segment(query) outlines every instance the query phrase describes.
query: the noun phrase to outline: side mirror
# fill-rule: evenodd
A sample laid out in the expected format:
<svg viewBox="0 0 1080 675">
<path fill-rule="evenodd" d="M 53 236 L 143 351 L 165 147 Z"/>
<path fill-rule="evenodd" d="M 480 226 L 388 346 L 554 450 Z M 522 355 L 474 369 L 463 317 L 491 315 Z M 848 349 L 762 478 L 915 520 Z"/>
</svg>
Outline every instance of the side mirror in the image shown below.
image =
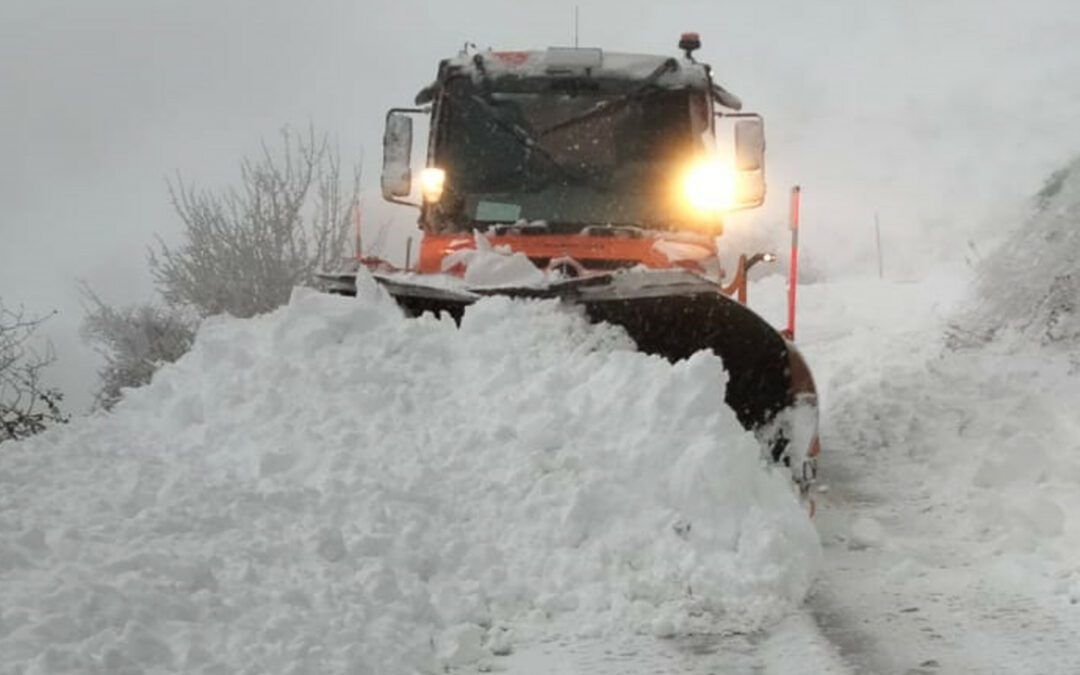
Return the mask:
<svg viewBox="0 0 1080 675">
<path fill-rule="evenodd" d="M 389 200 L 409 196 L 412 187 L 411 166 L 411 156 L 413 129 L 413 119 L 403 112 L 392 110 L 387 114 L 383 142 L 383 161 L 381 177 L 381 186 L 383 197 Z"/>
<path fill-rule="evenodd" d="M 756 171 L 763 169 L 765 147 L 764 128 L 763 121 L 759 118 L 752 118 L 738 121 L 735 125 L 735 142 L 736 168 L 740 171 Z"/>
<path fill-rule="evenodd" d="M 765 140 L 763 119 L 759 116 L 751 114 L 744 119 L 737 121 L 734 128 L 735 134 L 736 202 L 740 208 L 749 208 L 759 206 L 764 202 L 766 189 L 764 168 Z"/>
</svg>

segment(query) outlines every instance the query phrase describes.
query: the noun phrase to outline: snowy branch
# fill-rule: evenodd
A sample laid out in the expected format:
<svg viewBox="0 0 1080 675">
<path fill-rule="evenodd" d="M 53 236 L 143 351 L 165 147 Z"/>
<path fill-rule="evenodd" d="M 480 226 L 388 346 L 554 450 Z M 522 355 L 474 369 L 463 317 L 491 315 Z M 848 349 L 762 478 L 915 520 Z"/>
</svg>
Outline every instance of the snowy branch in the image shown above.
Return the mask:
<svg viewBox="0 0 1080 675">
<path fill-rule="evenodd" d="M 203 316 L 225 313 L 244 318 L 269 311 L 286 302 L 294 286 L 310 284 L 316 271 L 333 265 L 343 253 L 349 237 L 350 214 L 359 192 L 359 170 L 354 170 L 351 183 L 343 184 L 341 158 L 325 138 L 310 129 L 304 134 L 282 130 L 282 144 L 276 152 L 264 143 L 258 156 L 241 161 L 240 184 L 217 193 L 198 189 L 178 177 L 168 184 L 172 203 L 185 228 L 183 244 L 171 247 L 159 240 L 159 250 L 150 252 L 151 271 L 165 301 L 172 307 L 191 307 Z"/>
<path fill-rule="evenodd" d="M 0 299 L 0 443 L 6 440 L 16 440 L 41 432 L 51 423 L 68 421 L 61 409 L 62 395 L 58 390 L 45 386 L 41 381 L 42 371 L 55 360 L 51 347 L 46 347 L 42 353 L 29 345 L 40 326 L 48 317 L 28 316 L 23 309 L 13 310 L 6 308 Z"/>
</svg>

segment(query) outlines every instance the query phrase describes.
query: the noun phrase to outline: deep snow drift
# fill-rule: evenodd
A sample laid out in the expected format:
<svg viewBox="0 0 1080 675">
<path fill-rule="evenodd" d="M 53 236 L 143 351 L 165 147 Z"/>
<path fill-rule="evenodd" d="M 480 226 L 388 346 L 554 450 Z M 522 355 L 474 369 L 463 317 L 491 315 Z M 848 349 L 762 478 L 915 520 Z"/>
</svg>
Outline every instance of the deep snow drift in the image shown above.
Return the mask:
<svg viewBox="0 0 1080 675">
<path fill-rule="evenodd" d="M 609 326 L 595 326 L 556 303 L 487 299 L 470 308 L 459 331 L 450 320 L 405 320 L 385 293 L 364 276 L 357 300 L 297 291 L 288 307 L 252 320 L 213 319 L 205 323 L 190 354 L 160 371 L 150 386 L 131 392 L 114 413 L 78 421 L 0 451 L 0 647 L 4 672 L 192 673 L 439 672 L 447 665 L 476 662 L 561 624 L 586 635 L 637 632 L 665 635 L 688 630 L 753 629 L 783 616 L 803 600 L 818 565 L 820 544 L 784 473 L 762 463 L 757 445 L 722 402 L 725 375 L 719 359 L 704 353 L 678 365 L 632 351 L 627 337 Z"/>
</svg>

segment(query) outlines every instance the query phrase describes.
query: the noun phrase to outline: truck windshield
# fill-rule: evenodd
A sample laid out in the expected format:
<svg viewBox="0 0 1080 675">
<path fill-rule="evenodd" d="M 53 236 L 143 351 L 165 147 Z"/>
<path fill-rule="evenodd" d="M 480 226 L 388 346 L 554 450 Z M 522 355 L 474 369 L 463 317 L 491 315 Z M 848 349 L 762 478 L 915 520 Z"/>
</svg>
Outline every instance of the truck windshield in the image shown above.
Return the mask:
<svg viewBox="0 0 1080 675">
<path fill-rule="evenodd" d="M 436 125 L 435 164 L 446 171 L 446 190 L 439 206 L 431 214 L 439 230 L 469 229 L 477 224 L 543 220 L 553 227 L 571 228 L 607 224 L 665 227 L 675 225 L 669 202 L 671 183 L 680 165 L 701 142 L 692 131 L 691 91 L 655 88 L 627 94 L 590 92 L 478 93 L 469 81 L 449 82 L 447 94 L 440 104 Z"/>
</svg>

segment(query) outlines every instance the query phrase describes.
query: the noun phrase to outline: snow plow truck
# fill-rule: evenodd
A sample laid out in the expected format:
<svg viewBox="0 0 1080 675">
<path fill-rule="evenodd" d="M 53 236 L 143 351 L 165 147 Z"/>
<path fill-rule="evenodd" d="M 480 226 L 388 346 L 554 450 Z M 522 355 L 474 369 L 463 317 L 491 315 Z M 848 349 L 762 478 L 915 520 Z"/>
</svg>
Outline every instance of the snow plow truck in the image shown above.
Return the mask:
<svg viewBox="0 0 1080 675">
<path fill-rule="evenodd" d="M 478 51 L 473 47 L 440 62 L 435 81 L 418 92 L 414 107 L 390 109 L 386 118 L 381 186 L 384 199 L 418 209 L 422 235 L 417 262 L 399 270 L 381 260 L 357 257 L 410 315 L 445 311 L 459 320 L 468 305 L 489 294 L 555 299 L 582 306 L 590 320 L 622 326 L 640 350 L 676 361 L 704 349 L 718 354 L 729 374 L 726 400 L 744 427 L 755 432 L 767 457 L 789 466 L 805 497 L 814 477 L 818 451 L 816 391 L 811 373 L 789 334 L 778 331 L 745 305 L 748 269 L 768 254 L 739 255 L 732 271 L 721 265 L 723 221 L 730 212 L 760 206 L 765 200 L 764 125 L 760 115 L 742 111 L 742 102 L 714 80 L 711 67 L 693 57 L 701 42 L 695 33 L 680 37 L 681 57 L 615 53 L 593 48 L 556 47 L 535 51 Z M 471 284 L 461 254 L 479 247 L 521 254 L 544 273 L 544 283 Z M 427 122 L 426 156 L 422 166 L 413 167 L 413 120 Z M 355 293 L 355 274 L 343 273 L 323 276 L 331 292 Z"/>
</svg>

